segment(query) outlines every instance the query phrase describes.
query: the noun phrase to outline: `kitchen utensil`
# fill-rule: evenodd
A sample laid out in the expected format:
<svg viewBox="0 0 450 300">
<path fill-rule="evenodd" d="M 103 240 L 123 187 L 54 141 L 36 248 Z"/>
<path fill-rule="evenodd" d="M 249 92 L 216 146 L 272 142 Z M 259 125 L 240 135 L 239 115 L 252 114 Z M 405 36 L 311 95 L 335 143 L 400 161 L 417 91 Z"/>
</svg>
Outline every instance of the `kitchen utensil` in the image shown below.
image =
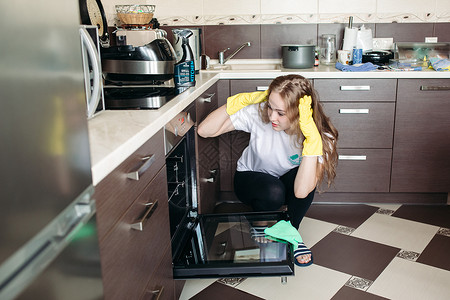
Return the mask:
<svg viewBox="0 0 450 300">
<path fill-rule="evenodd" d="M 389 63 L 389 59 L 392 59 L 394 56 L 392 52 L 388 51 L 379 50 L 377 51 L 368 51 L 363 53 L 362 58 L 362 63 L 371 62 L 378 65 L 384 65 Z"/>
<path fill-rule="evenodd" d="M 117 15 L 119 19 L 123 24 L 136 25 L 143 25 L 149 23 L 153 17 L 153 13 L 155 9 L 155 5 L 140 5 L 135 4 L 131 5 L 115 5 Z"/>
<path fill-rule="evenodd" d="M 91 1 L 87 0 L 79 0 L 80 15 L 81 19 L 81 23 L 85 25 L 94 25 L 98 27 L 98 33 L 101 45 L 104 46 L 109 46 L 109 38 L 107 29 L 108 27 L 104 10 L 103 6 L 100 0 L 95 0 Z"/>
<path fill-rule="evenodd" d="M 315 45 L 309 45 L 287 44 L 282 44 L 282 64 L 284 68 L 300 69 L 311 68 L 314 66 L 315 58 Z"/>
<path fill-rule="evenodd" d="M 334 34 L 323 34 L 321 37 L 321 46 L 319 59 L 321 64 L 330 65 L 331 65 L 335 64 L 336 60 L 336 35 Z"/>
</svg>

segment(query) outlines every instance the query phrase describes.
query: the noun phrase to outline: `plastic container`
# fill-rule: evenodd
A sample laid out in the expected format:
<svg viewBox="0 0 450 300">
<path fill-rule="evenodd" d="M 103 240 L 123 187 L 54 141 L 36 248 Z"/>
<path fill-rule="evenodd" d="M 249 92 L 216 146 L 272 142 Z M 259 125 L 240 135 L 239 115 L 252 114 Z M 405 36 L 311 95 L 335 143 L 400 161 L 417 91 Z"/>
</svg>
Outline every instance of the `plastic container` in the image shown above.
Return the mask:
<svg viewBox="0 0 450 300">
<path fill-rule="evenodd" d="M 191 48 L 189 44 L 189 37 L 193 35 L 192 31 L 188 29 L 175 29 L 172 31 L 182 39 L 181 50 L 182 48 L 182 56 L 179 60 L 175 65 L 174 70 L 174 81 L 176 87 L 186 87 L 195 86 L 195 74 L 194 55 Z"/>
</svg>

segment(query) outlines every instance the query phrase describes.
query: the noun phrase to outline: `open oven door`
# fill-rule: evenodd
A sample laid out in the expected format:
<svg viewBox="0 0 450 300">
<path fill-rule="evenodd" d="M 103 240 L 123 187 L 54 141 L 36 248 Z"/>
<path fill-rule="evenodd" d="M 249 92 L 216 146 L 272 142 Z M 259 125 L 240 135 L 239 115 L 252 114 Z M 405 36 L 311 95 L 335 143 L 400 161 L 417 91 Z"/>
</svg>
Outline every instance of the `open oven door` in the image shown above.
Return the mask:
<svg viewBox="0 0 450 300">
<path fill-rule="evenodd" d="M 289 243 L 265 239 L 261 241 L 252 236 L 252 227 L 270 226 L 281 220 L 287 220 L 286 212 L 263 212 L 265 213 L 223 214 L 200 215 L 186 224 L 182 236 L 177 238 L 177 242 L 173 246 L 173 274 L 175 279 L 202 278 L 243 277 L 270 276 L 285 276 L 294 275 L 293 251 Z"/>
</svg>

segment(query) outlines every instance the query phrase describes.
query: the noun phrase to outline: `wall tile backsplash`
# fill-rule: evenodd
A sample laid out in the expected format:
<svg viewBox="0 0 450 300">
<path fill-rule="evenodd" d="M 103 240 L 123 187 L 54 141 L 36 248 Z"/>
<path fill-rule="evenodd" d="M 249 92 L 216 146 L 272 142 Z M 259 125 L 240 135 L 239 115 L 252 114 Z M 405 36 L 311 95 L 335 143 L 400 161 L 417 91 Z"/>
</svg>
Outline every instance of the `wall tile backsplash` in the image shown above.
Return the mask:
<svg viewBox="0 0 450 300">
<path fill-rule="evenodd" d="M 347 23 L 349 16 L 354 16 L 354 23 L 411 23 L 434 22 L 450 22 L 450 0 L 444 0 L 360 0 L 348 0 L 344 1 L 328 0 L 229 0 L 225 1 L 209 0 L 187 0 L 183 1 L 167 0 L 102 0 L 107 17 L 109 26 L 114 26 L 118 23 L 115 11 L 115 4 L 156 4 L 155 16 L 161 24 L 172 26 L 210 25 L 231 24 L 294 24 L 317 23 Z"/>
<path fill-rule="evenodd" d="M 336 34 L 337 48 L 341 49 L 344 30 L 348 23 L 349 17 L 353 15 L 355 28 L 364 25 L 372 29 L 373 37 L 384 38 L 393 38 L 394 42 L 421 42 L 427 37 L 438 37 L 439 42 L 450 42 L 450 0 L 348 0 L 344 1 L 328 0 L 229 0 L 225 1 L 209 0 L 188 0 L 182 1 L 166 0 L 101 0 L 104 6 L 109 26 L 112 32 L 114 27 L 120 24 L 116 17 L 115 4 L 156 4 L 155 16 L 162 28 L 167 31 L 169 41 L 173 40 L 171 29 L 183 27 L 201 29 L 202 52 L 214 59 L 217 59 L 217 52 L 226 48 L 235 49 L 244 43 L 250 41 L 252 45 L 235 55 L 235 59 L 281 59 L 281 44 L 318 44 L 323 33 Z"/>
</svg>

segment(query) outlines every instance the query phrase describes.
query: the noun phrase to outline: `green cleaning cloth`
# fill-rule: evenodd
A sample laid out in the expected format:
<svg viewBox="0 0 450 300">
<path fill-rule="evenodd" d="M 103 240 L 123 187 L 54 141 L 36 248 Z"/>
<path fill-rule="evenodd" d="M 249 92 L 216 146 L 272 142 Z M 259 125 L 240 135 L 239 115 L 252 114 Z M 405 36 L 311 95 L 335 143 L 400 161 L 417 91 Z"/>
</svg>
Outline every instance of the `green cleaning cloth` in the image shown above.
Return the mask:
<svg viewBox="0 0 450 300">
<path fill-rule="evenodd" d="M 291 223 L 287 221 L 283 220 L 281 220 L 272 226 L 264 230 L 264 233 L 269 236 L 282 240 L 286 241 L 290 243 L 294 246 L 297 247 L 299 243 L 303 242 L 303 241 L 297 229 L 291 225 Z"/>
</svg>

